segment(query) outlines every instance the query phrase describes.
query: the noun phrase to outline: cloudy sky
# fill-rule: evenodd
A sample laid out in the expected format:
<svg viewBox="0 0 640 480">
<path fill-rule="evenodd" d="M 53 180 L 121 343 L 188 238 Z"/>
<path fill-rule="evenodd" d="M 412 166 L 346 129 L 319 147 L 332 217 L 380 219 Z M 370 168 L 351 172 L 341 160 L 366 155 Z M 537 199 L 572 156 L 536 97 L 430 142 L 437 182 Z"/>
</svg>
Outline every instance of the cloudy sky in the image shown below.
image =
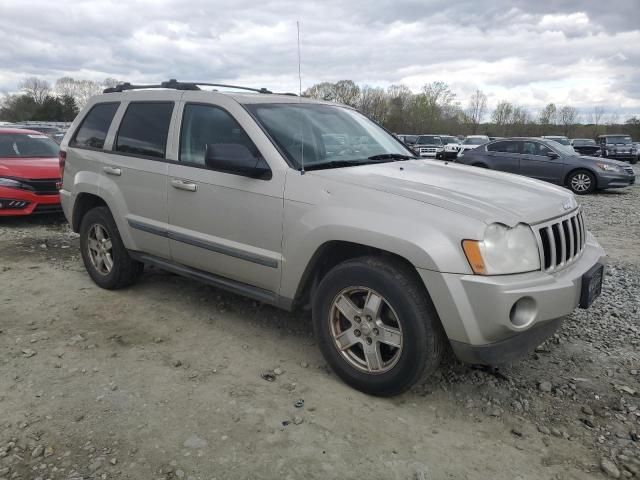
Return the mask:
<svg viewBox="0 0 640 480">
<path fill-rule="evenodd" d="M 13 92 L 22 78 L 35 75 L 52 81 L 61 76 L 99 80 L 112 77 L 133 82 L 155 81 L 171 78 L 228 82 L 297 92 L 296 20 L 301 21 L 303 89 L 320 81 L 347 79 L 376 86 L 404 83 L 416 92 L 426 81 L 443 80 L 452 86 L 462 103 L 476 87 L 488 93 L 490 106 L 505 98 L 534 110 L 549 102 L 574 105 L 586 113 L 598 104 L 623 118 L 640 113 L 640 0 L 363 0 L 269 1 L 247 0 L 1 0 L 0 5 L 0 92 Z"/>
</svg>

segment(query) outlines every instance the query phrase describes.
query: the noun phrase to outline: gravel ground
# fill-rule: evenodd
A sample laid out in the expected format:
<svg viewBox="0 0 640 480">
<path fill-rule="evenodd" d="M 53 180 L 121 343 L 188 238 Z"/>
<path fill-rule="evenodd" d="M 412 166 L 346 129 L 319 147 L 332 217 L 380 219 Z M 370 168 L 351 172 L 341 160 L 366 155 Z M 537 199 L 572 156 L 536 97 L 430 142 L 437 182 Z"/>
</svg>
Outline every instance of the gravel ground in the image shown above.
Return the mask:
<svg viewBox="0 0 640 480">
<path fill-rule="evenodd" d="M 370 398 L 343 385 L 327 368 L 315 345 L 307 313 L 290 314 L 150 268 L 136 286 L 119 292 L 102 291 L 90 281 L 79 258 L 77 238 L 59 216 L 0 221 L 0 479 L 225 479 L 374 478 L 397 479 L 547 479 L 640 478 L 640 245 L 640 186 L 582 197 L 588 226 L 610 255 L 603 294 L 589 310 L 574 312 L 555 336 L 518 363 L 496 369 L 476 369 L 452 361 L 406 394 L 392 399 Z"/>
</svg>

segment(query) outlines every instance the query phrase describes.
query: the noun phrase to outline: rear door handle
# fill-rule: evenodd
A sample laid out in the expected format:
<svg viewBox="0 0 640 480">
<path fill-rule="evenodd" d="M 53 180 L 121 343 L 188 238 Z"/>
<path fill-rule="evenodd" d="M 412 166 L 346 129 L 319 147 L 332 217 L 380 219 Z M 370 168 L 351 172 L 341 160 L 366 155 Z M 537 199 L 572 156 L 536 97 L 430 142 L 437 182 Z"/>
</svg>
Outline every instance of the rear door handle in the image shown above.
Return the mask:
<svg viewBox="0 0 640 480">
<path fill-rule="evenodd" d="M 173 179 L 171 182 L 172 187 L 182 190 L 192 192 L 196 192 L 197 190 L 197 184 L 195 183 L 183 180 Z"/>
<path fill-rule="evenodd" d="M 120 168 L 119 168 L 107 166 L 105 167 L 103 167 L 103 171 L 108 174 L 111 175 L 117 176 L 121 176 L 122 173 Z"/>
</svg>

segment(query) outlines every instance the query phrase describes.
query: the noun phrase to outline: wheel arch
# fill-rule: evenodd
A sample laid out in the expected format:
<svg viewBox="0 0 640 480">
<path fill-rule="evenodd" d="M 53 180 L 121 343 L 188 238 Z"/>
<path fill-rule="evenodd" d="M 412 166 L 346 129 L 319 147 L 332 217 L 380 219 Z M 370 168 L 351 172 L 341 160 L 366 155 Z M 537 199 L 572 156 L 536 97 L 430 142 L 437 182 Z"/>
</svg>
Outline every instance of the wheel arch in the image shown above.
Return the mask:
<svg viewBox="0 0 640 480">
<path fill-rule="evenodd" d="M 410 260 L 399 254 L 368 245 L 342 240 L 332 240 L 324 243 L 317 248 L 306 266 L 299 283 L 293 301 L 292 308 L 310 308 L 311 300 L 316 287 L 328 272 L 337 265 L 347 260 L 367 256 L 377 256 L 392 259 L 402 264 L 415 274 L 415 278 L 424 288 L 427 295 L 428 292 L 415 267 Z"/>
<path fill-rule="evenodd" d="M 590 168 L 585 166 L 573 166 L 567 173 L 564 178 L 563 185 L 568 188 L 569 179 L 571 175 L 579 171 L 586 171 L 594 177 L 595 185 L 595 189 L 599 188 L 598 181 L 598 176 L 596 172 Z"/>
<path fill-rule="evenodd" d="M 85 214 L 92 209 L 99 206 L 108 206 L 104 199 L 95 194 L 86 192 L 80 192 L 77 196 L 74 206 L 71 221 L 71 225 L 74 232 L 78 233 L 80 229 L 80 225 Z"/>
</svg>

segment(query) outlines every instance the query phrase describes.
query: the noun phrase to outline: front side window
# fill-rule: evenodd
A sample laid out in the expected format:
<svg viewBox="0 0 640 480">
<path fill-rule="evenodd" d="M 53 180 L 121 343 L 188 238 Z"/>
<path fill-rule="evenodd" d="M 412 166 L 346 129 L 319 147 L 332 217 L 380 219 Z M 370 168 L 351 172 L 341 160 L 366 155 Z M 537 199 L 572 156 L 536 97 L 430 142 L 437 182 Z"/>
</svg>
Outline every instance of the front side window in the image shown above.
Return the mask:
<svg viewBox="0 0 640 480">
<path fill-rule="evenodd" d="M 119 106 L 119 103 L 103 103 L 101 104 L 96 104 L 88 113 L 70 143 L 70 146 L 84 147 L 102 149 L 109 129 L 114 116 Z"/>
<path fill-rule="evenodd" d="M 0 134 L 0 158 L 23 158 L 46 157 L 58 157 L 59 145 L 48 137 L 41 134 Z"/>
<path fill-rule="evenodd" d="M 114 151 L 148 157 L 164 158 L 170 122 L 174 106 L 174 102 L 131 102 L 125 113 L 119 128 Z"/>
<path fill-rule="evenodd" d="M 304 164 L 307 169 L 332 168 L 415 158 L 415 154 L 396 138 L 365 116 L 351 109 L 339 106 L 310 103 L 286 103 L 282 104 L 252 104 L 246 106 L 288 159 L 290 164 L 298 169 Z"/>
<path fill-rule="evenodd" d="M 205 155 L 208 147 L 212 145 L 224 146 L 233 145 L 243 145 L 256 159 L 261 157 L 259 151 L 247 134 L 233 117 L 229 113 L 222 109 L 214 106 L 197 104 L 187 104 L 184 110 L 180 141 L 180 152 L 179 161 L 194 164 L 205 167 Z M 338 143 L 340 138 L 336 138 L 331 140 Z"/>
</svg>

